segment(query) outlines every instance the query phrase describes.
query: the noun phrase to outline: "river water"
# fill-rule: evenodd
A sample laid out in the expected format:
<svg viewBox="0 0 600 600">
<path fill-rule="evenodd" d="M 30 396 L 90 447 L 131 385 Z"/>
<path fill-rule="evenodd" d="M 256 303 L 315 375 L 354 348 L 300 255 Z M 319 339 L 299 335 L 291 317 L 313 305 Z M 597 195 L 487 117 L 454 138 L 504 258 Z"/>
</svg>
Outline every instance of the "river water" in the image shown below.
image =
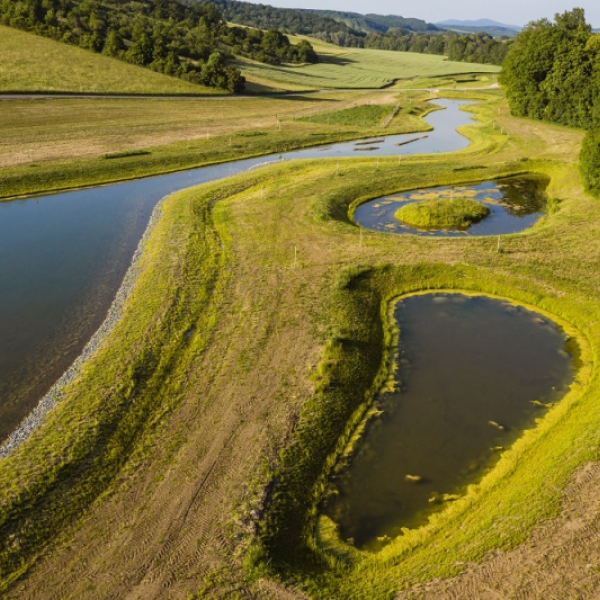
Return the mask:
<svg viewBox="0 0 600 600">
<path fill-rule="evenodd" d="M 472 122 L 471 115 L 458 109 L 465 101 L 437 100 L 436 104 L 446 109 L 432 112 L 424 119 L 435 128 L 427 134 L 389 135 L 382 144 L 366 144 L 375 149 L 365 152 L 363 144 L 343 143 L 266 156 L 95 188 L 29 198 L 0 203 L 0 441 L 8 436 L 81 352 L 87 342 L 103 321 L 156 205 L 166 195 L 202 183 L 221 179 L 271 161 L 310 158 L 331 158 L 447 152 L 465 148 L 470 142 L 456 132 L 456 128 Z M 424 135 L 428 137 L 403 145 L 396 145 Z"/>
</svg>

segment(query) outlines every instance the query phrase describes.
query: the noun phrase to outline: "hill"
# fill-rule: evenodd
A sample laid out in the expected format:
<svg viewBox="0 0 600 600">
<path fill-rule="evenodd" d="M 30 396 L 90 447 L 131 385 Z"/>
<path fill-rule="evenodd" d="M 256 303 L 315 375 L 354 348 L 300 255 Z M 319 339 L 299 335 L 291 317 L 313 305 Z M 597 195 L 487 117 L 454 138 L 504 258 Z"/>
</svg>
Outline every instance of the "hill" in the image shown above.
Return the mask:
<svg viewBox="0 0 600 600">
<path fill-rule="evenodd" d="M 408 31 L 421 32 L 439 31 L 441 29 L 432 24 L 416 18 L 406 18 L 394 15 L 379 15 L 370 13 L 365 15 L 359 13 L 327 10 L 320 10 L 308 9 L 305 11 L 331 18 L 339 22 L 343 22 L 351 28 L 366 33 L 386 33 L 391 29 L 399 29 Z"/>
<path fill-rule="evenodd" d="M 507 37 L 512 38 L 517 36 L 518 31 L 507 27 L 489 26 L 480 27 L 470 26 L 463 26 L 458 25 L 449 27 L 447 29 L 458 33 L 487 34 L 493 37 Z"/>
<path fill-rule="evenodd" d="M 225 93 L 217 89 L 185 81 L 120 61 L 115 59 L 19 30 L 0 25 L 0 92 L 59 92 L 111 94 L 210 95 Z"/>
<path fill-rule="evenodd" d="M 352 12 L 306 9 L 286 9 L 236 0 L 213 0 L 229 22 L 249 27 L 267 28 L 275 27 L 287 33 L 306 36 L 343 47 L 413 52 L 427 54 L 446 55 L 450 60 L 477 63 L 501 64 L 508 49 L 507 45 L 502 43 L 486 33 L 475 33 L 466 35 L 441 29 L 422 20 L 391 15 L 361 14 Z M 189 0 L 197 3 L 202 0 Z"/>
<path fill-rule="evenodd" d="M 0 2 L 0 24 L 7 25 L 100 53 L 191 82 L 238 92 L 244 89 L 244 81 L 240 73 L 231 63 L 231 56 L 235 54 L 272 64 L 281 62 L 294 63 L 314 62 L 318 59 L 307 41 L 296 47 L 291 45 L 286 37 L 272 28 L 268 32 L 229 27 L 218 9 L 208 3 L 187 5 L 173 0 L 141 0 L 137 2 L 124 2 L 117 0 L 22 0 L 18 3 Z"/>
<path fill-rule="evenodd" d="M 451 61 L 440 55 L 421 54 L 413 52 L 399 52 L 370 49 L 344 49 L 321 42 L 314 45 L 321 59 L 318 64 L 299 66 L 270 66 L 247 60 L 238 60 L 237 64 L 249 82 L 281 90 L 342 89 L 380 88 L 392 85 L 395 80 L 406 80 L 418 77 L 432 78 L 470 73 L 496 73 L 500 70 L 498 66 Z"/>
<path fill-rule="evenodd" d="M 212 0 L 213 4 L 220 10 L 228 21 L 235 24 L 264 29 L 276 28 L 287 33 L 304 35 L 341 46 L 350 47 L 363 47 L 366 34 L 353 29 L 344 23 L 312 11 L 296 9 L 279 8 L 266 5 L 234 0 Z M 191 0 L 193 2 L 200 3 L 204 0 Z"/>
<path fill-rule="evenodd" d="M 510 29 L 518 32 L 523 28 L 519 26 L 503 23 L 489 19 L 463 20 L 451 19 L 436 23 L 437 26 L 446 28 L 449 27 L 453 28 L 457 27 L 474 28 L 485 28 L 496 27 L 504 29 Z"/>
</svg>

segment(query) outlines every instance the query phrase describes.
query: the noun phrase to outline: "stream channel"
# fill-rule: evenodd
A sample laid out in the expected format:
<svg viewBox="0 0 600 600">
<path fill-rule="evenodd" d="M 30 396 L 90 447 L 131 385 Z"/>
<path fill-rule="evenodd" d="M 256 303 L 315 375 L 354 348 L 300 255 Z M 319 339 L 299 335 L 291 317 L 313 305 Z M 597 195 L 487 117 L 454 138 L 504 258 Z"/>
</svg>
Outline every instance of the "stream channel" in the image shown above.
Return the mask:
<svg viewBox="0 0 600 600">
<path fill-rule="evenodd" d="M 203 183 L 221 179 L 271 161 L 310 158 L 412 154 L 456 151 L 469 146 L 469 140 L 457 133 L 455 128 L 472 123 L 472 115 L 458 109 L 469 101 L 438 100 L 433 103 L 446 108 L 431 113 L 424 119 L 435 129 L 425 134 L 390 135 L 381 143 L 368 144 L 373 149 L 368 152 L 355 150 L 364 146 L 349 142 L 254 158 L 127 182 L 68 192 L 0 202 L 0 441 L 4 440 L 32 410 L 52 385 L 80 354 L 87 342 L 102 323 L 120 285 L 155 207 L 162 198 L 174 192 Z M 417 137 L 422 139 L 398 146 Z"/>
</svg>

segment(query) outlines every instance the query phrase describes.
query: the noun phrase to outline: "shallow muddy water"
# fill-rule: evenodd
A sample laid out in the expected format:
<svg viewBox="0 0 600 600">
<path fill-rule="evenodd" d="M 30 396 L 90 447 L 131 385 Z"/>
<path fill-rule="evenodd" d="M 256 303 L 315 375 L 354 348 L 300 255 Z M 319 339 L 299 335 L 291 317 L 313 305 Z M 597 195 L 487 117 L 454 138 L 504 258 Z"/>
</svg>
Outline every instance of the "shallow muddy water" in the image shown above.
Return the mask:
<svg viewBox="0 0 600 600">
<path fill-rule="evenodd" d="M 443 495 L 461 494 L 465 486 L 480 479 L 484 471 L 493 465 L 495 458 L 549 409 L 539 405 L 558 401 L 566 392 L 573 378 L 575 365 L 564 335 L 552 320 L 506 301 L 480 296 L 435 293 L 403 298 L 395 305 L 394 316 L 400 329 L 398 391 L 380 395 L 379 402 L 383 413 L 370 422 L 350 462 L 332 482 L 340 493 L 333 496 L 324 510 L 339 524 L 341 536 L 360 547 L 376 548 L 401 533 L 401 527 L 410 528 L 424 524 L 432 512 L 444 506 Z"/>
<path fill-rule="evenodd" d="M 101 187 L 0 203 L 0 441 L 4 439 L 35 406 L 50 387 L 81 352 L 86 343 L 102 322 L 122 280 L 154 207 L 165 195 L 202 183 L 221 179 L 273 160 L 359 156 L 378 154 L 409 154 L 438 151 L 446 152 L 466 147 L 470 142 L 455 131 L 456 127 L 470 123 L 472 115 L 458 109 L 469 102 L 437 100 L 446 110 L 434 111 L 424 119 L 436 128 L 426 139 L 400 146 L 394 145 L 423 134 L 410 134 L 387 137 L 376 152 L 355 152 L 355 142 L 343 143 L 260 157 Z"/>
<path fill-rule="evenodd" d="M 453 237 L 498 235 L 522 232 L 533 226 L 545 212 L 547 199 L 544 191 L 547 186 L 547 179 L 537 176 L 520 176 L 475 184 L 455 186 L 446 186 L 410 191 L 373 200 L 358 206 L 354 214 L 354 221 L 363 227 L 376 231 L 432 237 Z M 408 204 L 434 198 L 446 199 L 470 197 L 491 209 L 488 216 L 464 230 L 440 229 L 422 230 L 396 220 L 394 214 L 402 207 Z"/>
</svg>

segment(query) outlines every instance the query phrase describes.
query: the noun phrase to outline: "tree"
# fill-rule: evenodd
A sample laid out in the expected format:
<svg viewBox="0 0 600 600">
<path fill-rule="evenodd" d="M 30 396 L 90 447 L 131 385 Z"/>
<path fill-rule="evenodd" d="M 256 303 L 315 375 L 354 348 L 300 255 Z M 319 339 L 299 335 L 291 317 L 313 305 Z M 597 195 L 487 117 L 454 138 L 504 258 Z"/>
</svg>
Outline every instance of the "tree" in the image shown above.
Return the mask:
<svg viewBox="0 0 600 600">
<path fill-rule="evenodd" d="M 594 130 L 588 132 L 583 142 L 580 154 L 580 170 L 586 189 L 596 194 L 600 194 L 600 130 Z"/>
<path fill-rule="evenodd" d="M 546 120 L 572 126 L 589 128 L 600 119 L 600 94 L 598 90 L 600 77 L 596 77 L 600 43 L 596 43 L 590 27 L 585 21 L 584 12 L 581 8 L 555 15 L 555 23 L 543 20 L 530 23 L 517 37 L 503 65 L 500 81 L 505 88 L 512 114 Z"/>
<path fill-rule="evenodd" d="M 102 53 L 106 55 L 116 57 L 126 48 L 121 37 L 116 31 L 111 29 L 108 33 L 102 52 Z"/>
</svg>

